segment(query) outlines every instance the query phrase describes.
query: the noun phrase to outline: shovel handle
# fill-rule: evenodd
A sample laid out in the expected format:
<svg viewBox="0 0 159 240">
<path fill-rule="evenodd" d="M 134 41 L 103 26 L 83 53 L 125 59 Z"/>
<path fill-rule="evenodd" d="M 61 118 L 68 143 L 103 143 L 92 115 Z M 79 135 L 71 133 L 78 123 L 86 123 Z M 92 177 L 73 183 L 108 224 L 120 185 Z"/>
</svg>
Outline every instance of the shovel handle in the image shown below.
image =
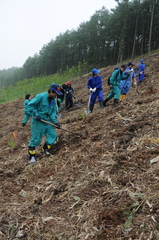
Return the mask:
<svg viewBox="0 0 159 240">
<path fill-rule="evenodd" d="M 75 133 L 66 129 L 59 127 L 61 128 L 59 128 L 54 124 L 46 121 L 42 119 L 40 121 L 50 125 L 54 127 L 60 129 L 64 131 L 66 131 L 70 133 L 75 135 L 82 136 L 81 134 Z M 34 117 L 35 119 L 37 118 L 35 117 Z"/>
</svg>

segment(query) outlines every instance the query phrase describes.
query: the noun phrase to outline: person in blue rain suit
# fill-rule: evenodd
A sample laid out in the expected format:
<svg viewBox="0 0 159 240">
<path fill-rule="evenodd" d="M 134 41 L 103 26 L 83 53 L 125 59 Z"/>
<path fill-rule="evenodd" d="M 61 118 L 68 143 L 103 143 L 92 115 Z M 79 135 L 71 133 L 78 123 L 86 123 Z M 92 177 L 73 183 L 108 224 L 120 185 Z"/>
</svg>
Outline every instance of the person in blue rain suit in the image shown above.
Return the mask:
<svg viewBox="0 0 159 240">
<path fill-rule="evenodd" d="M 138 72 L 138 84 L 140 85 L 144 79 L 145 75 L 144 72 L 146 65 L 145 66 L 145 62 L 142 58 L 142 60 L 140 60 L 140 63 L 137 68 Z"/>
<path fill-rule="evenodd" d="M 56 100 L 56 107 L 57 113 L 58 115 L 61 110 L 63 101 L 64 101 L 65 93 L 66 84 L 62 84 L 60 87 L 61 89 L 62 95 L 58 95 L 55 100 Z M 54 84 L 56 83 L 51 83 Z"/>
<path fill-rule="evenodd" d="M 68 109 L 73 107 L 73 101 L 74 91 L 71 85 L 71 83 L 72 82 L 68 81 L 64 84 L 66 85 L 65 88 L 65 108 L 66 112 Z"/>
<path fill-rule="evenodd" d="M 88 79 L 87 84 L 87 86 L 90 91 L 90 97 L 89 110 L 92 114 L 94 106 L 97 96 L 98 98 L 100 109 L 103 109 L 103 96 L 102 83 L 102 79 L 100 75 L 99 76 L 100 71 L 99 70 L 95 68 L 96 69 L 92 69 L 92 76 Z"/>
<path fill-rule="evenodd" d="M 44 120 L 48 122 L 53 123 L 58 127 L 56 128 L 60 128 L 60 125 L 57 120 L 56 115 L 56 106 L 55 99 L 58 95 L 62 95 L 61 89 L 59 85 L 55 84 L 52 84 L 47 92 L 42 93 L 38 94 L 30 101 L 28 105 L 27 112 L 28 114 L 32 115 L 32 122 L 31 129 L 32 133 L 30 141 L 28 145 L 28 151 L 29 155 L 30 163 L 34 163 L 36 162 L 35 153 L 36 153 L 35 148 L 36 147 L 41 143 L 43 136 L 46 136 L 46 140 L 42 150 L 46 155 L 50 155 L 50 154 L 49 150 L 56 140 L 57 136 L 57 134 L 53 126 L 50 125 L 41 121 L 42 120 Z"/>
<path fill-rule="evenodd" d="M 58 95 L 57 98 L 57 111 L 58 113 L 61 111 L 63 100 L 64 102 L 65 94 L 65 90 L 67 86 L 65 85 L 67 84 L 63 84 L 62 83 L 61 88 L 62 95 Z"/>
<path fill-rule="evenodd" d="M 24 117 L 22 122 L 22 126 L 24 127 L 31 116 L 32 115 L 27 114 L 27 110 L 28 104 L 30 101 L 30 96 L 31 98 L 30 94 L 26 94 L 24 104 L 23 103 L 24 107 Z"/>
<path fill-rule="evenodd" d="M 126 79 L 122 79 L 120 82 L 120 98 L 121 100 L 126 98 L 126 95 L 129 91 L 131 87 L 132 81 L 132 80 L 136 78 L 136 75 L 133 68 L 134 64 L 133 62 L 129 62 L 128 65 L 128 66 L 124 72 L 123 71 L 123 76 L 128 75 L 127 79 L 125 80 Z"/>
<path fill-rule="evenodd" d="M 110 78 L 110 92 L 106 98 L 103 103 L 104 108 L 105 107 L 107 102 L 111 99 L 114 98 L 114 106 L 118 106 L 118 104 L 120 96 L 120 90 L 119 88 L 121 79 L 126 79 L 128 77 L 126 73 L 124 76 L 123 72 L 125 71 L 126 67 L 126 65 L 124 64 L 122 64 L 119 70 L 117 67 L 113 72 Z"/>
</svg>

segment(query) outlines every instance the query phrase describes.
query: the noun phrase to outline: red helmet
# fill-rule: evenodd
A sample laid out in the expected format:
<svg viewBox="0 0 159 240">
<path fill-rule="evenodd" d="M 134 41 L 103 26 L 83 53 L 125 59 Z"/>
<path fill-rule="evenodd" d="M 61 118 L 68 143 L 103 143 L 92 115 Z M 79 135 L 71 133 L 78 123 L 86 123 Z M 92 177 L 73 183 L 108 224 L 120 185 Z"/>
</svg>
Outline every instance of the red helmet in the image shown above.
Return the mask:
<svg viewBox="0 0 159 240">
<path fill-rule="evenodd" d="M 71 83 L 72 82 L 68 81 L 64 84 L 69 85 L 71 85 Z"/>
</svg>

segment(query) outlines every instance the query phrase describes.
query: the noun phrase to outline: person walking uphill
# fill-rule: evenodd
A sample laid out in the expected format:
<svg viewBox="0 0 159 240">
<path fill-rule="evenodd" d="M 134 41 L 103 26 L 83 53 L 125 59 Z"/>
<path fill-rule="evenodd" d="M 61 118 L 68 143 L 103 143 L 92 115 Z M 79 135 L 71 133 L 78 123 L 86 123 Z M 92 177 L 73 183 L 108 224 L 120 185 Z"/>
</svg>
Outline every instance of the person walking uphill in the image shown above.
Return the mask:
<svg viewBox="0 0 159 240">
<path fill-rule="evenodd" d="M 144 74 L 145 66 L 146 68 L 145 61 L 143 60 L 144 59 L 140 60 L 140 63 L 137 68 L 138 72 L 138 85 L 140 85 L 144 79 L 145 75 Z"/>
<path fill-rule="evenodd" d="M 45 134 L 46 139 L 45 143 L 42 149 L 42 150 L 46 155 L 50 155 L 50 154 L 49 150 L 56 140 L 57 136 L 57 134 L 55 130 L 52 126 L 41 121 L 42 120 L 44 120 L 48 122 L 53 123 L 59 128 L 61 127 L 57 121 L 56 114 L 56 106 L 55 99 L 57 96 L 62 94 L 60 90 L 60 86 L 56 84 L 52 84 L 47 92 L 42 93 L 38 94 L 32 99 L 28 105 L 27 111 L 31 116 L 32 114 L 32 124 L 31 129 L 32 133 L 30 141 L 28 145 L 28 151 L 29 155 L 30 163 L 34 163 L 36 162 L 35 153 L 36 153 L 35 148 L 36 147 L 41 144 L 42 138 Z"/>
<path fill-rule="evenodd" d="M 127 77 L 127 75 L 124 76 L 123 73 L 126 68 L 126 65 L 125 64 L 121 65 L 120 69 L 115 69 L 110 78 L 110 90 L 111 90 L 109 94 L 106 98 L 103 103 L 104 107 L 105 107 L 107 102 L 111 99 L 114 98 L 114 106 L 117 106 L 118 104 L 118 103 L 120 96 L 120 90 L 119 88 L 121 79 L 126 79 Z"/>
<path fill-rule="evenodd" d="M 125 78 L 120 81 L 120 95 L 121 93 L 120 98 L 120 100 L 122 100 L 126 98 L 126 95 L 129 91 L 131 87 L 133 79 L 135 79 L 135 83 L 136 81 L 136 75 L 133 68 L 134 64 L 133 62 L 129 62 L 128 65 L 128 66 L 124 72 L 123 71 L 123 76 L 127 75 L 127 79 L 125 81 Z"/>
<path fill-rule="evenodd" d="M 22 126 L 24 127 L 31 116 L 32 115 L 27 114 L 27 110 L 28 104 L 30 101 L 30 94 L 26 94 L 24 104 L 24 118 L 22 122 Z"/>
<path fill-rule="evenodd" d="M 93 69 L 92 72 L 92 76 L 88 79 L 87 86 L 90 91 L 90 95 L 89 110 L 92 114 L 94 106 L 97 96 L 98 96 L 98 98 L 100 109 L 103 109 L 103 96 L 102 83 L 102 79 L 100 75 L 99 76 L 100 71 L 97 69 Z"/>
</svg>

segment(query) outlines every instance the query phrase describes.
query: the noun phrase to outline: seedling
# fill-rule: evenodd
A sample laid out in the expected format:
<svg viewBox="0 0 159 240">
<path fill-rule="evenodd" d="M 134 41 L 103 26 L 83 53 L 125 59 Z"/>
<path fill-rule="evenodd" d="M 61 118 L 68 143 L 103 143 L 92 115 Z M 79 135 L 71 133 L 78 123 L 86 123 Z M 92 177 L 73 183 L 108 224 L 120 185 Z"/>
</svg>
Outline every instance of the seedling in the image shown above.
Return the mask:
<svg viewBox="0 0 159 240">
<path fill-rule="evenodd" d="M 11 141 L 9 141 L 8 143 L 8 147 L 9 146 L 13 148 L 15 148 L 15 143 Z"/>
<path fill-rule="evenodd" d="M 80 115 L 82 118 L 83 121 L 86 117 L 86 115 L 85 114 L 81 112 Z"/>
</svg>

